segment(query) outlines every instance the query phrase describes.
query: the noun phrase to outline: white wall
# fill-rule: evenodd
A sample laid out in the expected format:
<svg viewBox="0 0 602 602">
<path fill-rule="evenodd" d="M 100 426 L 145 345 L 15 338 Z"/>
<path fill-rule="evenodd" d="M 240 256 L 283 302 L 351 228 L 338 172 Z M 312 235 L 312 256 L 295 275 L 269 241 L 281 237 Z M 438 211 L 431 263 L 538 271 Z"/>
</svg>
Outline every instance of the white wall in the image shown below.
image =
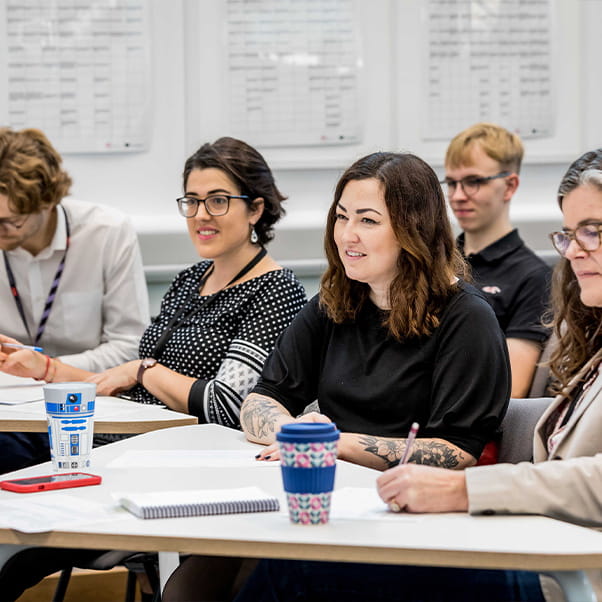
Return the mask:
<svg viewBox="0 0 602 602">
<path fill-rule="evenodd" d="M 198 0 L 149 0 L 152 9 L 154 112 L 151 147 L 145 154 L 67 155 L 64 163 L 74 179 L 73 196 L 87 200 L 114 205 L 131 214 L 140 233 L 146 263 L 151 265 L 187 263 L 196 259 L 187 242 L 183 220 L 176 214 L 175 199 L 181 191 L 181 171 L 186 157 L 202 143 L 225 134 L 205 107 L 211 102 L 219 104 L 219 68 L 217 39 L 221 24 L 210 19 L 217 18 L 217 0 L 205 3 Z M 400 36 L 400 23 L 404 24 L 402 48 L 419 47 L 419 24 L 406 23 L 398 11 L 407 9 L 408 19 L 415 15 L 418 0 L 359 0 L 363 29 L 366 134 L 364 144 L 346 149 L 345 159 L 340 161 L 340 150 L 315 168 L 302 161 L 295 165 L 294 153 L 280 149 L 265 149 L 264 154 L 275 170 L 278 185 L 289 198 L 286 206 L 289 213 L 277 230 L 288 233 L 280 236 L 273 246 L 275 258 L 308 259 L 323 257 L 320 241 L 325 214 L 337 179 L 345 165 L 366 152 L 404 146 L 395 139 L 400 117 L 394 103 L 400 102 L 398 81 L 401 58 L 393 54 L 395 36 Z M 602 3 L 598 0 L 557 0 L 563 17 L 570 16 L 570 31 L 560 24 L 559 35 L 572 38 L 561 42 L 571 51 L 560 57 L 563 76 L 558 86 L 583 82 L 582 92 L 564 97 L 576 99 L 573 111 L 563 113 L 579 130 L 580 147 L 575 155 L 595 145 L 602 146 L 602 118 L 598 109 L 602 86 L 598 64 L 599 24 L 602 20 Z M 512 215 L 528 242 L 538 249 L 549 248 L 545 234 L 560 223 L 554 192 L 575 148 L 567 149 L 567 156 L 550 162 L 540 157 L 533 163 L 528 144 L 520 190 L 513 201 Z M 420 102 L 417 88 L 404 87 L 405 101 L 411 107 Z M 441 174 L 441 155 L 425 156 Z M 575 26 L 582 31 L 577 43 L 573 38 Z M 408 60 L 410 72 L 417 67 Z"/>
</svg>

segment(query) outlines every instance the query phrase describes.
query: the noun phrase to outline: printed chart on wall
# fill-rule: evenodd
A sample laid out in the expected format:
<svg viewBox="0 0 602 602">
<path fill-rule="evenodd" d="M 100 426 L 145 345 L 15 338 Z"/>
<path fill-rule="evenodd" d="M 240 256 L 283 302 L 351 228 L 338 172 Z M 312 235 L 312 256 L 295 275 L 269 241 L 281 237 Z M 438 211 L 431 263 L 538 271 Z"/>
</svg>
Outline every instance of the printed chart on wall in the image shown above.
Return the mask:
<svg viewBox="0 0 602 602">
<path fill-rule="evenodd" d="M 227 87 L 225 98 L 229 99 L 229 129 L 242 139 L 251 139 L 259 146 L 285 146 L 353 144 L 361 141 L 358 83 L 361 59 L 359 49 L 359 25 L 353 0 L 256 0 L 252 3 L 241 0 L 226 0 L 226 23 Z"/>
<path fill-rule="evenodd" d="M 42 129 L 62 153 L 143 151 L 148 148 L 151 128 L 150 45 L 148 6 L 144 0 L 5 0 L 4 27 L 6 34 L 0 42 L 7 52 L 0 53 L 7 57 L 7 64 L 1 69 L 8 98 L 3 102 L 7 115 L 0 117 L 13 128 L 36 127 Z"/>
<path fill-rule="evenodd" d="M 425 54 L 424 87 L 427 104 L 424 114 L 423 135 L 424 140 L 448 139 L 470 124 L 480 121 L 496 122 L 526 138 L 540 138 L 552 136 L 555 120 L 552 70 L 552 0 L 454 0 L 427 0 L 423 6 L 425 25 Z"/>
</svg>

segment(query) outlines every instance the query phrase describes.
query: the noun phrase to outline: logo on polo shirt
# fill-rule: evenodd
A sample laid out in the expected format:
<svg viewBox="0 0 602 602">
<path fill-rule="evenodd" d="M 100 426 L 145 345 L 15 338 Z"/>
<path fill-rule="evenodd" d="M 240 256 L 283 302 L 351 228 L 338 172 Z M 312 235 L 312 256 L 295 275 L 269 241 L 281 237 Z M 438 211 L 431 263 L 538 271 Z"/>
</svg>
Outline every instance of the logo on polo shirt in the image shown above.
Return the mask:
<svg viewBox="0 0 602 602">
<path fill-rule="evenodd" d="M 501 289 L 497 286 L 485 286 L 481 288 L 483 292 L 491 294 L 497 294 L 501 293 Z"/>
</svg>

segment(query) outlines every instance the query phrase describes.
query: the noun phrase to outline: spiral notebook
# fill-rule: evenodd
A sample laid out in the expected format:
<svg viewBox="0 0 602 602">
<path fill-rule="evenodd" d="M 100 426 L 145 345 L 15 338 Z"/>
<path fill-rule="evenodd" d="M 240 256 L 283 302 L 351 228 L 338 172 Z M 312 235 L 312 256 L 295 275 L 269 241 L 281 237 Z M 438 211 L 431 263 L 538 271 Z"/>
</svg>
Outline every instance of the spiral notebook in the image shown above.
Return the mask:
<svg viewBox="0 0 602 602">
<path fill-rule="evenodd" d="M 279 511 L 279 502 L 277 498 L 268 494 L 256 486 L 243 488 L 206 490 L 192 490 L 157 492 L 123 493 L 116 496 L 119 504 L 138 517 L 145 519 L 187 517 L 239 513 Z"/>
</svg>

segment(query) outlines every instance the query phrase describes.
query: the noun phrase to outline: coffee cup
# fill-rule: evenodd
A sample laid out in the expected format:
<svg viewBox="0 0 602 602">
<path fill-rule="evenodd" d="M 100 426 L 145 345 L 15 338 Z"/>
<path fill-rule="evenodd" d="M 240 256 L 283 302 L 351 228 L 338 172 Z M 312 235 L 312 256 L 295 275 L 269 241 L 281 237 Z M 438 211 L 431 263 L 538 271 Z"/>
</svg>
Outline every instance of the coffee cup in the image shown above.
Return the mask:
<svg viewBox="0 0 602 602">
<path fill-rule="evenodd" d="M 279 447 L 283 483 L 286 494 L 290 520 L 294 523 L 305 524 L 320 524 L 327 523 L 329 519 L 331 496 L 334 485 L 336 467 L 337 445 L 340 433 L 333 423 L 297 423 L 284 424 L 277 436 Z"/>
</svg>

